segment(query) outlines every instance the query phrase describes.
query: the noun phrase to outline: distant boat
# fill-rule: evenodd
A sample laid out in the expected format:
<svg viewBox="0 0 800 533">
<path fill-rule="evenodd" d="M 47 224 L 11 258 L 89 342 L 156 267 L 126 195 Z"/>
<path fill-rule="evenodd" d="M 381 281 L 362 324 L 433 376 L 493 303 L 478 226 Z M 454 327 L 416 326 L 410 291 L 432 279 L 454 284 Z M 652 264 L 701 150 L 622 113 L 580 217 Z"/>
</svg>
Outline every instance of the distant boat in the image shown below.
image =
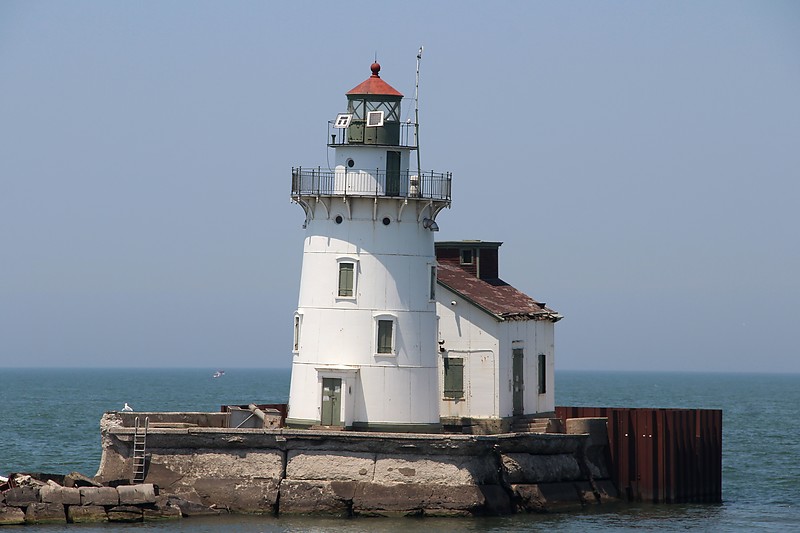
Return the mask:
<svg viewBox="0 0 800 533">
<path fill-rule="evenodd" d="M 212 376 L 214 378 L 218 378 L 224 375 L 225 373 L 225 371 L 223 370 L 219 370 L 215 372 L 214 373 Z"/>
</svg>

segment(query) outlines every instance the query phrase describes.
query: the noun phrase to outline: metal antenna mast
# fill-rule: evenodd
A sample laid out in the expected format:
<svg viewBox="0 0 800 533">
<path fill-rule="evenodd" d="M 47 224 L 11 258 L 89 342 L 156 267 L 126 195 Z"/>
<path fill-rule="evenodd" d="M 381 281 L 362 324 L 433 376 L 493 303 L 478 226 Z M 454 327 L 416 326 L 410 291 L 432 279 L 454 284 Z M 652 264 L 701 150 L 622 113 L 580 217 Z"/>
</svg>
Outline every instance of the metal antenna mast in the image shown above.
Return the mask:
<svg viewBox="0 0 800 533">
<path fill-rule="evenodd" d="M 417 56 L 416 69 L 415 100 L 415 139 L 417 159 L 417 174 L 421 185 L 421 168 L 420 157 L 419 134 L 419 107 L 418 103 L 419 81 L 420 62 L 424 47 L 420 46 Z"/>
</svg>

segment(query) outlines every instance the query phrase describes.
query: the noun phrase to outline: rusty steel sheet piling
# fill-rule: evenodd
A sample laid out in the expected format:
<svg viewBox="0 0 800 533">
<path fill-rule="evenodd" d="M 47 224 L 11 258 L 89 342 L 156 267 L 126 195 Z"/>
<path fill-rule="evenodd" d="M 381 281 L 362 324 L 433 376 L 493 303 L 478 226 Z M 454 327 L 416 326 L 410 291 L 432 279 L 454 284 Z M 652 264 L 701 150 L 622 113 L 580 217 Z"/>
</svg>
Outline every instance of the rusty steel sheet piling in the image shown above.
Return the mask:
<svg viewBox="0 0 800 533">
<path fill-rule="evenodd" d="M 631 501 L 659 503 L 720 503 L 722 499 L 722 411 L 709 409 L 613 408 L 591 407 L 556 407 L 556 416 L 565 422 L 567 418 L 606 417 L 608 422 L 609 454 L 613 480 L 621 495 Z"/>
</svg>

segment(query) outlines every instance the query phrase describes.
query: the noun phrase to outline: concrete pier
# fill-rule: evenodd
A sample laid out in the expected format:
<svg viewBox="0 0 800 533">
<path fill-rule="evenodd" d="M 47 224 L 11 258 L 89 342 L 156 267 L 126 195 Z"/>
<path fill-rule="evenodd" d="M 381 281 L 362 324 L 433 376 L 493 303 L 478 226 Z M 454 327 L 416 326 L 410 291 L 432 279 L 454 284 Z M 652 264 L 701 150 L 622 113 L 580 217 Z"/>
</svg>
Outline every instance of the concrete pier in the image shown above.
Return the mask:
<svg viewBox="0 0 800 533">
<path fill-rule="evenodd" d="M 126 413 L 110 412 L 101 421 L 103 454 L 96 480 L 108 483 L 130 478 L 132 470 L 134 417 L 149 418 L 145 482 L 157 485 L 161 492 L 206 506 L 243 513 L 324 514 L 345 516 L 422 515 L 491 515 L 573 508 L 616 499 L 616 491 L 603 473 L 608 471 L 607 465 L 593 463 L 604 454 L 587 454 L 590 435 L 544 434 L 460 435 L 396 434 L 279 429 L 235 429 L 224 427 L 224 413 Z"/>
</svg>

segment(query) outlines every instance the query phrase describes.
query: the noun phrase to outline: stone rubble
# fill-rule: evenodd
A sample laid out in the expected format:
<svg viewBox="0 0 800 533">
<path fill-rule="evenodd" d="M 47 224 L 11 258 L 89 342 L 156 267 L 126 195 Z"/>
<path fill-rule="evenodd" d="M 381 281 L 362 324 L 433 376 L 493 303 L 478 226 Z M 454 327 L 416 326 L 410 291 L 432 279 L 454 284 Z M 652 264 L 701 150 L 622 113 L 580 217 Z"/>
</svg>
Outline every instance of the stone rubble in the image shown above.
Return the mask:
<svg viewBox="0 0 800 533">
<path fill-rule="evenodd" d="M 78 473 L 73 473 L 66 476 L 12 474 L 0 484 L 0 525 L 88 523 L 97 522 L 137 522 L 181 518 L 185 516 L 214 515 L 221 511 L 173 496 L 159 495 L 158 487 L 151 483 L 131 485 L 104 486 Z M 56 482 L 53 478 L 62 480 L 63 484 Z"/>
</svg>

